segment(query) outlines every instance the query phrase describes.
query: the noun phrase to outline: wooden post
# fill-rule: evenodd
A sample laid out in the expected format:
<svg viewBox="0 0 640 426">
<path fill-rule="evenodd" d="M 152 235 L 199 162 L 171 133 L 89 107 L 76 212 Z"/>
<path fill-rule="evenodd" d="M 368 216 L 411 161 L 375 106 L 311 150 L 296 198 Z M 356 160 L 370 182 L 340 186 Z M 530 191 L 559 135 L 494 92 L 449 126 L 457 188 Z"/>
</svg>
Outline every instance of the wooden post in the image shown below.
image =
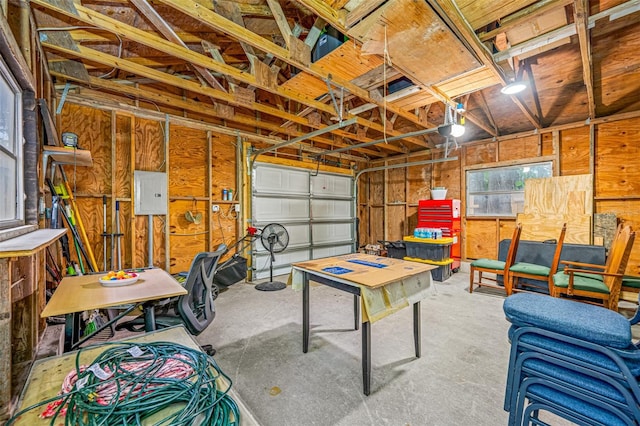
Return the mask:
<svg viewBox="0 0 640 426">
<path fill-rule="evenodd" d="M 5 420 L 8 418 L 11 399 L 12 360 L 11 343 L 11 332 L 12 326 L 11 279 L 10 262 L 9 258 L 0 258 L 0 340 L 6 343 L 0 346 L 0 420 Z"/>
</svg>

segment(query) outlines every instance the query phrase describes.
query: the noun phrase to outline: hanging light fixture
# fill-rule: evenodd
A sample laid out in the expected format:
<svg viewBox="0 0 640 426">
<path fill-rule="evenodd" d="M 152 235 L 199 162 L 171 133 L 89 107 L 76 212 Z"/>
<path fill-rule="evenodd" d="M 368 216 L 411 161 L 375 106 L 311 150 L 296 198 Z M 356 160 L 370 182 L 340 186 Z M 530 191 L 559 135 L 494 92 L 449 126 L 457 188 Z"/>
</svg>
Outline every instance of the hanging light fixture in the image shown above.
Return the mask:
<svg viewBox="0 0 640 426">
<path fill-rule="evenodd" d="M 523 91 L 527 88 L 527 84 L 523 79 L 523 73 L 525 69 L 524 62 L 520 60 L 518 67 L 515 78 L 512 78 L 510 82 L 500 89 L 501 93 L 507 95 L 513 95 L 519 93 Z"/>
<path fill-rule="evenodd" d="M 513 95 L 521 92 L 525 90 L 527 87 L 526 83 L 523 82 L 518 80 L 515 80 L 500 89 L 501 93 L 507 95 Z"/>
</svg>

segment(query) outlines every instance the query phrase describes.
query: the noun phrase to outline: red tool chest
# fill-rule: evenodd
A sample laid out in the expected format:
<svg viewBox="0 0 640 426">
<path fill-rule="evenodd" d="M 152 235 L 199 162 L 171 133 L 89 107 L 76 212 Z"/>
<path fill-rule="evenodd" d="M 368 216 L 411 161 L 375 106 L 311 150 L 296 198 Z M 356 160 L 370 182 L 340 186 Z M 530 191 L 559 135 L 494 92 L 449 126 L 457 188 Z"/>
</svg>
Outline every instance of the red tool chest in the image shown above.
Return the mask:
<svg viewBox="0 0 640 426">
<path fill-rule="evenodd" d="M 454 260 L 452 267 L 456 272 L 459 267 L 461 255 L 461 200 L 449 199 L 443 200 L 420 200 L 418 207 L 418 228 L 441 228 L 443 233 L 443 237 L 449 238 L 453 238 L 453 243 L 451 247 L 451 256 Z"/>
</svg>

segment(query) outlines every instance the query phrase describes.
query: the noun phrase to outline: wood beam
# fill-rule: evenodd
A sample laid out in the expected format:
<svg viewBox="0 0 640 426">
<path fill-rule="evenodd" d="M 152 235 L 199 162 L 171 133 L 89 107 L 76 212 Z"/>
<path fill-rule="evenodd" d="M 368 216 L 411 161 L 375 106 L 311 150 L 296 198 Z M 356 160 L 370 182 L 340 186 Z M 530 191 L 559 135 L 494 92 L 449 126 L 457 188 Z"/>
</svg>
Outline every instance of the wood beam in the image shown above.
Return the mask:
<svg viewBox="0 0 640 426">
<path fill-rule="evenodd" d="M 324 20 L 343 33 L 347 31 L 345 24 L 346 20 L 347 11 L 343 9 L 336 10 L 321 0 L 295 0 L 296 3 L 300 4 Z"/>
<path fill-rule="evenodd" d="M 541 127 L 544 127 L 544 120 L 541 107 L 540 101 L 531 66 L 530 62 L 526 59 L 522 65 L 523 69 L 527 72 L 529 89 L 530 89 L 533 99 L 539 121 Z M 515 95 L 515 96 L 519 98 L 519 95 Z"/>
<path fill-rule="evenodd" d="M 222 32 L 240 41 L 251 45 L 261 50 L 271 54 L 287 63 L 324 81 L 329 80 L 337 86 L 342 87 L 347 91 L 356 96 L 361 98 L 367 102 L 371 102 L 382 106 L 382 102 L 371 98 L 368 92 L 348 81 L 333 76 L 321 66 L 312 63 L 308 64 L 300 61 L 291 52 L 231 21 L 201 6 L 193 0 L 156 0 L 183 13 L 218 31 Z M 392 106 L 387 106 L 388 110 L 418 125 L 423 126 L 411 112 Z M 307 6 L 307 2 L 315 4 L 322 2 L 314 0 L 297 1 Z M 331 21 L 322 16 L 324 20 Z"/>
<path fill-rule="evenodd" d="M 204 55 L 178 45 L 155 35 L 125 24 L 80 5 L 76 5 L 77 14 L 61 9 L 44 0 L 32 0 L 31 4 L 46 8 L 55 12 L 116 33 L 127 38 L 184 60 L 230 76 L 247 84 L 296 101 L 332 115 L 334 111 L 331 106 L 314 100 L 291 89 L 280 86 L 276 87 L 266 84 L 259 84 L 255 75 L 241 71 L 236 68 L 226 64 L 218 62 Z M 251 34 L 257 38 L 264 39 L 240 26 L 208 10 L 199 8 L 202 11 L 206 10 L 218 20 L 236 28 L 240 33 Z M 358 117 L 359 124 L 368 126 L 376 131 L 384 132 L 383 126 L 370 123 Z M 421 139 L 413 138 L 406 141 L 426 148 L 426 143 Z M 108 62 L 109 66 L 118 67 L 119 60 L 114 61 L 115 57 L 106 54 L 105 58 L 111 58 Z M 282 117 L 282 110 L 273 109 L 278 112 L 275 116 Z M 100 53 L 92 49 L 84 48 L 86 52 Z M 237 105 L 242 105 L 237 100 L 227 102 Z M 307 119 L 303 122 L 295 121 L 301 124 L 309 125 Z M 286 50 L 272 43 L 281 52 Z M 274 112 L 261 111 L 274 116 Z M 396 112 L 393 108 L 387 107 L 389 111 Z M 180 79 L 174 83 L 186 82 Z M 394 132 L 390 135 L 401 134 L 398 132 Z M 158 76 L 167 76 L 163 72 Z M 130 66 L 132 61 L 125 61 Z M 220 100 L 224 100 L 217 96 L 213 96 Z M 176 87 L 183 87 L 178 83 Z"/>
<path fill-rule="evenodd" d="M 277 0 L 267 0 L 267 3 L 272 12 L 274 18 L 278 26 L 286 44 L 287 48 L 291 50 L 291 39 L 293 36 L 290 26 L 280 4 Z"/>
<path fill-rule="evenodd" d="M 588 26 L 589 10 L 589 0 L 575 0 L 574 5 L 574 21 L 576 26 L 580 49 L 584 83 L 586 87 L 589 112 L 589 118 L 594 119 L 596 116 L 594 91 L 593 86 L 592 61 L 590 34 Z"/>
<path fill-rule="evenodd" d="M 146 0 L 130 0 L 142 15 L 148 19 L 151 23 L 166 39 L 183 47 L 188 49 L 187 45 L 179 37 L 172 28 L 157 12 Z M 216 88 L 225 92 L 228 91 L 217 80 L 211 73 L 209 70 L 202 66 L 191 64 L 198 76 L 212 87 Z"/>
<path fill-rule="evenodd" d="M 199 114 L 257 128 L 297 137 L 305 133 L 291 129 L 284 129 L 277 124 L 257 120 L 249 116 L 234 112 L 230 114 L 219 113 L 217 108 L 202 109 L 202 103 L 169 94 L 165 91 L 158 90 L 147 87 L 140 88 L 91 76 L 87 86 L 113 92 L 119 95 L 127 95 L 137 99 L 147 100 L 159 104 L 179 108 Z M 316 137 L 312 140 L 332 146 L 344 147 L 349 146 L 326 138 Z M 84 85 L 83 80 L 52 71 L 51 75 Z M 367 150 L 354 150 L 368 156 L 384 156 L 385 154 L 377 151 Z M 385 147 L 391 152 L 403 152 L 400 148 L 391 145 Z M 356 135 L 349 134 L 350 137 L 356 138 Z M 362 139 L 362 141 L 370 141 L 371 139 Z M 366 160 L 361 157 L 360 161 Z"/>
<path fill-rule="evenodd" d="M 487 117 L 491 126 L 492 126 L 496 135 L 500 135 L 499 130 L 496 124 L 485 97 L 483 91 L 479 91 L 474 93 L 479 99 L 479 104 L 481 108 Z"/>
<path fill-rule="evenodd" d="M 367 0 L 362 2 L 348 13 L 346 17 L 346 24 L 347 28 L 350 28 L 376 9 L 387 0 Z"/>
</svg>

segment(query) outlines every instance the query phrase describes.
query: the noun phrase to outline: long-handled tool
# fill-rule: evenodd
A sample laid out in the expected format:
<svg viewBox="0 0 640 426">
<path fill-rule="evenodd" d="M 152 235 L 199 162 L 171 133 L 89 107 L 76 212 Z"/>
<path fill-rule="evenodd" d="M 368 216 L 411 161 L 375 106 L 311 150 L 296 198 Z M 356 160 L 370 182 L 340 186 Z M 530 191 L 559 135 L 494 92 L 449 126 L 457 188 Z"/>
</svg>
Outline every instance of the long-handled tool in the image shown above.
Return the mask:
<svg viewBox="0 0 640 426">
<path fill-rule="evenodd" d="M 93 253 L 90 242 L 86 233 L 83 222 L 76 204 L 74 196 L 65 174 L 60 165 L 61 172 L 63 179 L 63 184 L 66 189 L 67 194 L 70 202 L 72 211 L 74 212 L 75 224 L 78 230 L 87 253 L 89 257 L 88 263 L 91 265 L 91 269 L 95 272 L 98 271 L 98 266 Z"/>
<path fill-rule="evenodd" d="M 59 197 L 53 184 L 49 178 L 46 178 L 45 180 L 50 189 L 52 197 L 57 197 L 60 204 L 61 208 L 58 209 L 61 213 L 66 222 L 68 227 L 71 231 L 73 237 L 78 244 L 78 248 L 81 254 L 87 262 L 92 272 L 97 272 L 93 267 L 90 262 L 89 257 L 86 251 L 79 234 L 76 228 L 64 207 L 62 198 Z"/>
<path fill-rule="evenodd" d="M 56 195 L 52 193 L 52 209 L 50 227 L 53 229 L 61 229 L 60 208 L 60 198 Z M 68 235 L 66 233 L 61 236 L 60 240 L 62 251 L 63 256 L 66 262 L 66 267 L 68 275 L 75 275 L 69 249 Z"/>
<path fill-rule="evenodd" d="M 116 223 L 116 231 L 115 238 L 117 238 L 117 254 L 118 270 L 122 270 L 121 244 L 121 238 L 123 234 L 120 233 L 120 222 L 119 205 L 119 201 L 115 201 Z"/>
<path fill-rule="evenodd" d="M 103 271 L 107 271 L 107 238 L 110 236 L 107 233 L 107 197 L 103 194 L 103 231 L 102 235 L 103 239 Z"/>
</svg>

